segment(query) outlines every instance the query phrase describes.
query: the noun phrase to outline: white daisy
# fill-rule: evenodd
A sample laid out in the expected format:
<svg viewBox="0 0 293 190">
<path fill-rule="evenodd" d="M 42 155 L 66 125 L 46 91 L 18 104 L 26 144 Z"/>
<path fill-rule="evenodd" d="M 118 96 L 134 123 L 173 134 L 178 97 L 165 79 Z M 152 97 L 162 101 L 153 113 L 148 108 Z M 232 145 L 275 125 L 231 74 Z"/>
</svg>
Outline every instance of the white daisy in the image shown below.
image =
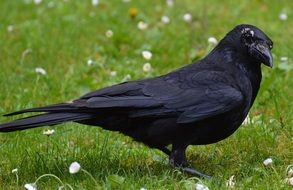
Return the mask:
<svg viewBox="0 0 293 190">
<path fill-rule="evenodd" d="M 279 14 L 279 19 L 283 21 L 287 20 L 288 18 L 287 14 L 283 12 Z"/>
<path fill-rule="evenodd" d="M 293 167 L 292 167 L 288 170 L 287 175 L 288 173 L 288 177 L 293 177 Z"/>
<path fill-rule="evenodd" d="M 235 182 L 235 177 L 233 174 L 226 183 L 226 186 L 232 188 L 235 186 L 236 180 Z"/>
<path fill-rule="evenodd" d="M 12 32 L 14 30 L 14 26 L 13 25 L 9 25 L 8 27 L 7 25 L 7 30 L 8 32 Z"/>
<path fill-rule="evenodd" d="M 99 4 L 99 0 L 92 0 L 92 4 L 93 6 L 97 6 Z"/>
<path fill-rule="evenodd" d="M 172 7 L 174 5 L 174 1 L 172 0 L 166 0 L 166 4 L 170 7 Z"/>
<path fill-rule="evenodd" d="M 148 24 L 146 22 L 140 21 L 139 20 L 137 27 L 139 28 L 137 29 L 144 30 L 148 28 Z"/>
<path fill-rule="evenodd" d="M 143 71 L 145 72 L 149 72 L 151 69 L 151 64 L 149 63 L 145 63 L 143 66 Z"/>
<path fill-rule="evenodd" d="M 39 4 L 43 1 L 41 0 L 34 0 L 34 3 L 38 5 Z"/>
<path fill-rule="evenodd" d="M 170 18 L 169 17 L 164 15 L 164 16 L 161 17 L 161 22 L 165 24 L 171 23 L 170 22 Z"/>
<path fill-rule="evenodd" d="M 80 164 L 78 162 L 75 162 L 71 163 L 71 164 L 69 168 L 69 173 L 74 174 L 79 172 L 81 168 Z"/>
<path fill-rule="evenodd" d="M 292 177 L 288 179 L 288 184 L 293 187 L 293 177 Z"/>
<path fill-rule="evenodd" d="M 87 62 L 88 67 L 89 66 L 93 65 L 93 63 L 94 63 L 92 59 L 88 59 Z"/>
<path fill-rule="evenodd" d="M 24 186 L 26 190 L 37 190 L 37 188 L 36 184 L 25 184 Z"/>
<path fill-rule="evenodd" d="M 117 71 L 111 71 L 110 74 L 110 76 L 115 77 L 117 75 Z"/>
<path fill-rule="evenodd" d="M 111 38 L 113 35 L 113 31 L 111 30 L 107 30 L 105 34 L 107 38 Z"/>
<path fill-rule="evenodd" d="M 206 186 L 200 183 L 197 183 L 195 189 L 198 190 L 208 190 L 210 189 Z"/>
<path fill-rule="evenodd" d="M 208 43 L 214 45 L 216 45 L 218 42 L 216 38 L 214 37 L 209 37 L 208 39 Z"/>
<path fill-rule="evenodd" d="M 38 68 L 35 68 L 35 72 L 42 75 L 46 75 L 47 74 L 46 70 L 40 67 L 36 67 Z"/>
<path fill-rule="evenodd" d="M 281 60 L 279 61 L 286 62 L 288 61 L 288 57 L 283 56 L 279 59 Z"/>
<path fill-rule="evenodd" d="M 49 129 L 44 131 L 43 130 L 43 135 L 45 135 L 49 136 L 53 134 L 54 134 L 55 130 L 53 129 Z"/>
<path fill-rule="evenodd" d="M 267 166 L 272 165 L 273 161 L 272 158 L 268 158 L 264 160 L 263 163 L 266 167 Z"/>
<path fill-rule="evenodd" d="M 149 60 L 152 58 L 152 53 L 150 51 L 144 50 L 146 51 L 142 51 L 142 55 L 144 59 Z"/>
<path fill-rule="evenodd" d="M 187 13 L 183 15 L 183 19 L 184 21 L 189 23 L 192 22 L 192 15 L 189 13 Z"/>
</svg>

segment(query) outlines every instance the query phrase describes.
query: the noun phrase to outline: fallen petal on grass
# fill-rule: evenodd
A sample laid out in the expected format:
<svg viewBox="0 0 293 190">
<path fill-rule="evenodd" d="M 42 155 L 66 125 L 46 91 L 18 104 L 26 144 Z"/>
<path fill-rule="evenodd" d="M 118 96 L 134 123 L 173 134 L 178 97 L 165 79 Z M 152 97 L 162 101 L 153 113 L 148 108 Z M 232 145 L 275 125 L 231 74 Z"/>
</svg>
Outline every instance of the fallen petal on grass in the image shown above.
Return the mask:
<svg viewBox="0 0 293 190">
<path fill-rule="evenodd" d="M 46 70 L 40 67 L 36 67 L 38 68 L 35 68 L 35 72 L 42 75 L 46 75 L 47 74 Z"/>
<path fill-rule="evenodd" d="M 12 169 L 12 173 L 17 173 L 18 171 L 18 169 L 16 168 L 14 169 Z"/>
<path fill-rule="evenodd" d="M 196 190 L 209 190 L 209 188 L 203 184 L 199 183 L 197 183 L 195 187 Z"/>
<path fill-rule="evenodd" d="M 43 135 L 45 135 L 49 136 L 55 133 L 55 130 L 53 129 L 50 129 L 43 131 Z"/>
<path fill-rule="evenodd" d="M 235 177 L 233 174 L 226 183 L 226 186 L 230 188 L 234 188 L 234 187 L 236 183 Z"/>
<path fill-rule="evenodd" d="M 272 165 L 273 161 L 272 158 L 268 158 L 264 160 L 263 163 L 265 166 L 268 166 Z"/>
<path fill-rule="evenodd" d="M 288 183 L 292 188 L 293 186 L 293 177 L 292 177 L 288 179 Z"/>
<path fill-rule="evenodd" d="M 81 167 L 79 163 L 78 162 L 75 162 L 71 163 L 71 164 L 69 168 L 69 173 L 74 174 L 78 173 L 80 171 Z"/>
<path fill-rule="evenodd" d="M 32 183 L 34 184 L 25 184 L 24 187 L 26 190 L 37 190 L 37 188 L 36 184 Z"/>
</svg>

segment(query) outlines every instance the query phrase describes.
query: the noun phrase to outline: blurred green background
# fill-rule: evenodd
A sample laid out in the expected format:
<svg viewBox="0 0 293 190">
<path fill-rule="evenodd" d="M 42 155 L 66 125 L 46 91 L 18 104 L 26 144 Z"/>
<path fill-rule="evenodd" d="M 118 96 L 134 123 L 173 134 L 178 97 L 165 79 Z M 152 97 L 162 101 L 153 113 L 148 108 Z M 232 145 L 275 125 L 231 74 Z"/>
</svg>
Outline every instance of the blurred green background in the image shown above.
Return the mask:
<svg viewBox="0 0 293 190">
<path fill-rule="evenodd" d="M 245 23 L 253 24 L 265 31 L 274 42 L 274 69 L 263 68 L 263 80 L 260 93 L 250 113 L 248 122 L 228 139 L 216 144 L 205 146 L 189 147 L 188 156 L 194 166 L 205 173 L 211 174 L 224 181 L 235 175 L 236 183 L 234 189 L 292 189 L 285 180 L 287 166 L 293 163 L 293 104 L 293 65 L 292 61 L 293 27 L 292 16 L 293 0 L 254 0 L 250 1 L 176 0 L 172 1 L 158 0 L 100 0 L 96 6 L 90 1 L 74 0 L 1 0 L 0 8 L 0 114 L 20 109 L 71 100 L 91 90 L 128 80 L 157 76 L 163 74 L 204 57 L 215 46 L 207 40 L 214 36 L 218 41 L 229 31 L 238 24 Z M 55 133 L 49 137 L 42 134 L 44 128 L 6 134 L 0 134 L 0 186 L 4 189 L 23 189 L 24 183 L 33 183 L 41 174 L 52 173 L 76 189 L 194 189 L 198 180 L 174 170 L 168 166 L 165 155 L 156 150 L 152 150 L 117 133 L 109 132 L 96 128 L 69 123 L 54 127 Z M 68 173 L 68 167 L 72 161 L 78 161 L 84 169 L 90 172 L 96 182 L 83 172 L 73 175 Z M 43 178 L 38 183 L 38 189 L 57 189 L 60 184 L 52 178 Z M 225 182 L 219 183 L 203 180 L 200 182 L 212 189 L 228 189 Z M 150 60 L 143 59 L 142 53 L 146 49 L 153 54 Z M 273 165 L 264 167 L 262 161 L 269 157 L 273 158 Z M 142 70 L 146 62 L 151 65 L 151 70 Z M 10 171 L 14 168 L 18 169 L 18 183 L 15 174 Z M 1 123 L 11 119 L 1 117 Z M 186 14 L 192 16 L 191 20 L 186 19 Z M 148 25 L 145 29 L 140 25 Z"/>
</svg>

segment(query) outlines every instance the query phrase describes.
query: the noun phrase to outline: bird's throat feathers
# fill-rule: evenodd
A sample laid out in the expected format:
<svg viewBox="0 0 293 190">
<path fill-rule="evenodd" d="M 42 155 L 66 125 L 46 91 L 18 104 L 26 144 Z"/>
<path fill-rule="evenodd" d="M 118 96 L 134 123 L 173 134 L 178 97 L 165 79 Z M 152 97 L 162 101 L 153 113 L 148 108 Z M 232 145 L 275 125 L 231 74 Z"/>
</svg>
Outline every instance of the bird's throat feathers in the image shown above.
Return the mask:
<svg viewBox="0 0 293 190">
<path fill-rule="evenodd" d="M 218 61 L 214 64 L 219 64 L 224 67 L 228 69 L 232 66 L 236 66 L 238 68 L 243 72 L 250 78 L 251 75 L 257 74 L 261 74 L 261 63 L 256 61 L 257 60 L 252 59 L 247 55 L 246 50 L 245 50 L 239 45 L 235 44 L 231 45 L 230 41 L 234 40 L 236 39 L 230 39 L 226 36 L 223 40 L 220 41 L 218 45 L 214 48 L 206 58 L 207 62 L 212 62 L 212 60 L 216 60 Z"/>
</svg>

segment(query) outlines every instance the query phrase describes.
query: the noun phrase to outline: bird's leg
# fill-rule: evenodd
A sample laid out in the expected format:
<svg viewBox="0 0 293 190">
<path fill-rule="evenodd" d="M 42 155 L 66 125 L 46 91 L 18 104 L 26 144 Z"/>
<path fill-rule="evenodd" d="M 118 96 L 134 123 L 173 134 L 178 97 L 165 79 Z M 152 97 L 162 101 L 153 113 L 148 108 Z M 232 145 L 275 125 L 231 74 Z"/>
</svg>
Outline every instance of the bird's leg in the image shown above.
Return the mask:
<svg viewBox="0 0 293 190">
<path fill-rule="evenodd" d="M 172 166 L 178 168 L 182 171 L 188 173 L 188 174 L 200 177 L 208 179 L 212 179 L 212 177 L 204 174 L 191 167 L 188 163 L 186 159 L 185 151 L 186 151 L 187 146 L 175 146 L 173 145 L 171 153 L 169 157 L 169 161 Z"/>
</svg>

